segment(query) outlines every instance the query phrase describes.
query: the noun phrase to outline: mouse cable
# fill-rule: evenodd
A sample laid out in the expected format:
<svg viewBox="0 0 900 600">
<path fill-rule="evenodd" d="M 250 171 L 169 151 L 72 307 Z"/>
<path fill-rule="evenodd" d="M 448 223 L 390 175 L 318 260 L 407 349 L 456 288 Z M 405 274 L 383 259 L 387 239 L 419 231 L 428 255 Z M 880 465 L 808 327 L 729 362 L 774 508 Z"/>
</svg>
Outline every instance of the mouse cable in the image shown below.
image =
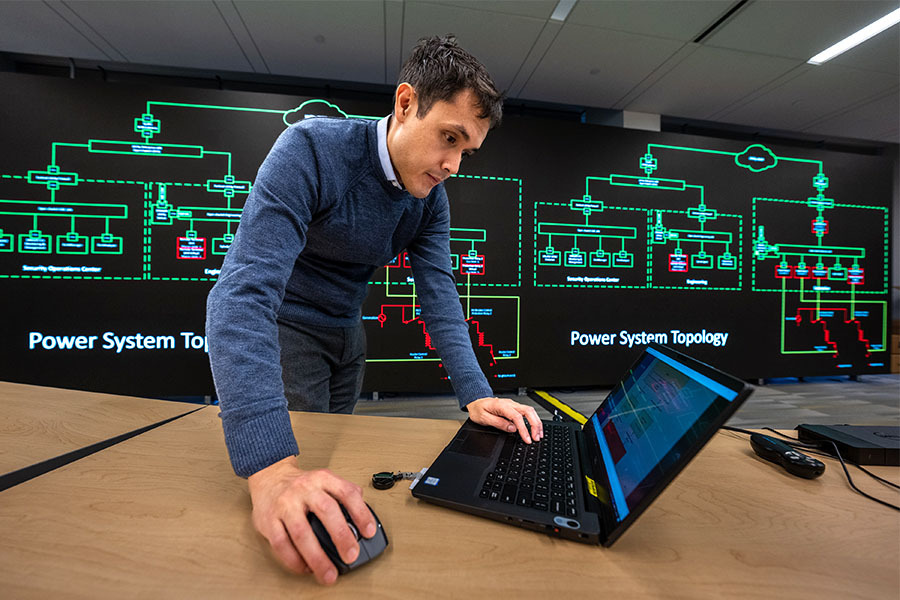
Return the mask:
<svg viewBox="0 0 900 600">
<path fill-rule="evenodd" d="M 900 511 L 900 506 L 889 503 L 860 490 L 854 483 L 850 474 L 836 444 L 831 441 L 827 440 L 823 443 L 829 443 L 834 449 L 835 453 L 832 457 L 836 456 L 839 460 L 848 482 L 851 488 L 863 496 L 873 501 L 898 511 Z M 822 446 L 808 444 L 798 441 L 771 428 L 765 427 L 764 429 L 772 432 L 786 439 L 790 445 L 806 448 L 816 449 Z M 747 434 L 755 433 L 748 430 L 725 425 L 721 427 L 727 430 Z"/>
</svg>

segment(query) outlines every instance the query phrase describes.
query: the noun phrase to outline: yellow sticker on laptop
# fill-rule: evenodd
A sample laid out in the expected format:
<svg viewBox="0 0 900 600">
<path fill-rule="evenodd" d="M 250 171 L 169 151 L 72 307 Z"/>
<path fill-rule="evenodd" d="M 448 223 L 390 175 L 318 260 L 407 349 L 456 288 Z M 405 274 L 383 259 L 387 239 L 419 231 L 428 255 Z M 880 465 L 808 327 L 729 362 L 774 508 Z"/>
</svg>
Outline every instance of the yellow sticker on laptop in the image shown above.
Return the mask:
<svg viewBox="0 0 900 600">
<path fill-rule="evenodd" d="M 588 486 L 589 491 L 593 496 L 598 497 L 597 487 L 595 481 L 589 477 L 585 476 Z"/>
</svg>

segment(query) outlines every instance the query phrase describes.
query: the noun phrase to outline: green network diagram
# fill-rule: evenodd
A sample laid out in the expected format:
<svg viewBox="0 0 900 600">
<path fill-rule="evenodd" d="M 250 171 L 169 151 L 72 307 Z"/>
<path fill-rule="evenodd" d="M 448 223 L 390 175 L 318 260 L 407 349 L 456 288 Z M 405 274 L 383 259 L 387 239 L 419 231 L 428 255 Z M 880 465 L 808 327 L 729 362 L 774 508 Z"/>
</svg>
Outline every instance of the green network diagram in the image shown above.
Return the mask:
<svg viewBox="0 0 900 600">
<path fill-rule="evenodd" d="M 167 143 L 165 117 L 175 111 L 254 115 L 287 126 L 300 117 L 331 116 L 372 120 L 380 117 L 350 114 L 331 102 L 315 98 L 287 110 L 149 100 L 128 126 L 136 139 L 96 139 L 50 142 L 48 163 L 25 173 L 0 173 L 0 279 L 24 279 L 159 281 L 214 281 L 236 232 L 245 200 L 252 187 L 249 174 L 234 173 L 232 151 L 199 144 Z M 496 377 L 515 376 L 497 362 L 519 358 L 521 298 L 503 291 L 521 286 L 522 179 L 458 174 L 452 181 L 460 195 L 488 196 L 502 212 L 497 224 L 517 223 L 517 245 L 491 229 L 490 219 L 479 223 L 479 228 L 454 227 L 451 231 L 452 260 L 465 315 L 473 332 L 475 345 Z M 369 336 L 388 333 L 389 343 L 372 345 L 389 349 L 369 358 L 369 362 L 439 361 L 421 318 L 407 256 L 401 254 L 375 278 L 372 297 L 382 294 L 379 313 L 363 317 L 378 324 L 377 328 L 369 327 Z M 455 210 L 454 223 L 467 216 Z"/>
<path fill-rule="evenodd" d="M 479 227 L 454 226 L 450 231 L 451 264 L 460 294 L 464 316 L 469 324 L 474 349 L 487 375 L 493 379 L 515 378 L 514 360 L 520 358 L 521 296 L 508 293 L 511 288 L 518 290 L 521 285 L 522 193 L 522 179 L 516 178 L 456 174 L 447 184 L 451 210 L 451 224 L 463 225 L 475 219 Z M 441 364 L 436 349 L 421 319 L 421 309 L 408 255 L 403 252 L 376 275 L 363 315 L 369 337 L 387 331 L 390 335 L 391 345 L 369 344 L 367 363 L 419 362 Z M 484 209 L 486 199 L 490 201 L 490 211 Z M 515 231 L 509 230 L 510 224 L 516 224 Z"/>
<path fill-rule="evenodd" d="M 838 368 L 851 368 L 850 355 L 862 355 L 869 367 L 883 367 L 887 335 L 887 301 L 867 297 L 887 294 L 888 212 L 887 207 L 841 203 L 824 195 L 830 184 L 821 160 L 779 156 L 762 144 L 752 144 L 740 152 L 734 152 L 650 143 L 638 162 L 643 174 L 615 174 L 585 177 L 585 195 L 565 202 L 536 202 L 534 217 L 534 286 L 539 287 L 711 290 L 738 292 L 748 287 L 741 249 L 751 248 L 752 263 L 748 277 L 751 292 L 780 294 L 781 308 L 777 324 L 781 353 L 832 356 Z M 660 158 L 669 152 L 692 152 L 757 174 L 777 168 L 790 169 L 802 176 L 804 168 L 812 177 L 813 194 L 801 200 L 752 197 L 750 209 L 750 236 L 745 230 L 746 215 L 721 212 L 707 200 L 705 186 L 683 180 L 655 177 Z M 682 206 L 687 195 L 697 204 L 675 209 L 672 194 L 676 194 Z M 877 232 L 861 240 L 849 231 Z M 845 240 L 827 244 L 829 236 Z M 628 190 L 642 192 L 630 196 Z"/>
<path fill-rule="evenodd" d="M 144 111 L 133 119 L 133 131 L 137 140 L 90 139 L 82 141 L 50 142 L 49 163 L 26 173 L 0 173 L 4 191 L 0 195 L 0 257 L 4 257 L 0 278 L 214 281 L 223 258 L 231 244 L 251 182 L 232 171 L 232 152 L 194 144 L 165 143 L 158 140 L 166 134 L 163 121 L 154 114 L 163 110 L 228 111 L 277 117 L 286 126 L 295 112 L 315 114 L 321 109 L 340 110 L 324 100 L 311 100 L 292 110 L 267 109 L 157 101 L 147 101 Z M 186 175 L 179 180 L 173 180 L 172 173 Z"/>
<path fill-rule="evenodd" d="M 535 211 L 535 265 L 534 282 L 536 287 L 596 287 L 658 289 L 740 290 L 741 258 L 738 246 L 743 230 L 743 216 L 724 213 L 707 204 L 704 186 L 680 180 L 651 177 L 658 164 L 651 149 L 670 147 L 650 144 L 640 163 L 644 175 L 613 174 L 585 177 L 585 195 L 565 202 L 538 202 Z M 656 195 L 669 195 L 679 193 L 679 201 L 696 202 L 696 205 L 681 209 L 659 206 L 675 204 L 670 197 L 662 198 Z M 628 201 L 628 206 L 607 204 L 613 196 L 616 202 Z M 630 189 L 640 192 L 629 197 Z"/>
</svg>

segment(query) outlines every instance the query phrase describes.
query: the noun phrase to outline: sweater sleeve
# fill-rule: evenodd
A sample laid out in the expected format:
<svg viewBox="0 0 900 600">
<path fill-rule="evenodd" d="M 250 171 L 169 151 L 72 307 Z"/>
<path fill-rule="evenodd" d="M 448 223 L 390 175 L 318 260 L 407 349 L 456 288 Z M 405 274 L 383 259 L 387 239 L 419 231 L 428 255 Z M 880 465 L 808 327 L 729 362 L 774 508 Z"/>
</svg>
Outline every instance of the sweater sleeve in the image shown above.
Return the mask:
<svg viewBox="0 0 900 600">
<path fill-rule="evenodd" d="M 417 238 L 407 248 L 426 327 L 443 362 L 462 408 L 477 399 L 494 395 L 476 359 L 470 339 L 468 325 L 463 314 L 450 261 L 449 234 L 450 223 L 449 204 L 442 186 L 438 193 L 435 210 Z"/>
<path fill-rule="evenodd" d="M 305 133 L 292 126 L 282 133 L 262 165 L 244 207 L 238 229 L 226 256 L 217 282 L 208 296 L 206 327 L 212 373 L 219 400 L 226 444 L 233 468 L 239 476 L 246 477 L 288 456 L 299 454 L 292 430 L 282 383 L 276 314 L 283 300 L 286 285 L 298 255 L 305 246 L 307 229 L 319 195 L 319 184 L 314 154 Z"/>
</svg>

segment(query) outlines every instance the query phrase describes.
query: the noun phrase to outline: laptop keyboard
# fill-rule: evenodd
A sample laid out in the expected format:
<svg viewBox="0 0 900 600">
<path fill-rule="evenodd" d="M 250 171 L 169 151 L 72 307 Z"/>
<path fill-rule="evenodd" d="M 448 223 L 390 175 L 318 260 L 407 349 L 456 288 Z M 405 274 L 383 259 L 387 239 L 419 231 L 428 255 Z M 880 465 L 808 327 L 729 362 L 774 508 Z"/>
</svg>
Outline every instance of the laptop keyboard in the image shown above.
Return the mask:
<svg viewBox="0 0 900 600">
<path fill-rule="evenodd" d="M 479 495 L 483 498 L 573 517 L 577 517 L 575 476 L 572 441 L 569 428 L 544 422 L 544 436 L 542 441 L 525 444 L 518 435 L 508 437 L 493 469 L 487 474 Z"/>
</svg>

